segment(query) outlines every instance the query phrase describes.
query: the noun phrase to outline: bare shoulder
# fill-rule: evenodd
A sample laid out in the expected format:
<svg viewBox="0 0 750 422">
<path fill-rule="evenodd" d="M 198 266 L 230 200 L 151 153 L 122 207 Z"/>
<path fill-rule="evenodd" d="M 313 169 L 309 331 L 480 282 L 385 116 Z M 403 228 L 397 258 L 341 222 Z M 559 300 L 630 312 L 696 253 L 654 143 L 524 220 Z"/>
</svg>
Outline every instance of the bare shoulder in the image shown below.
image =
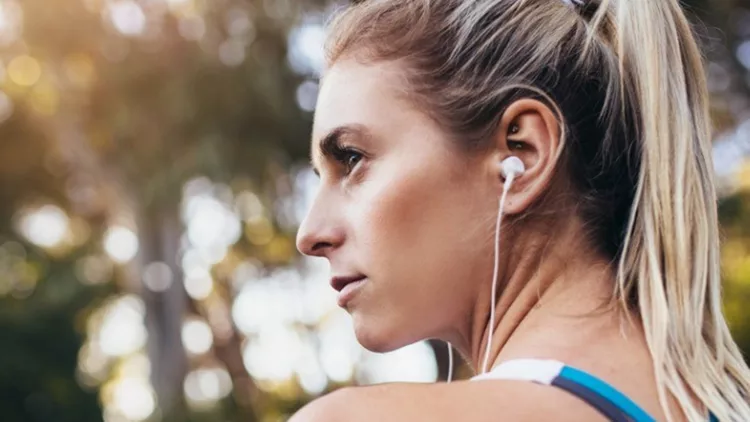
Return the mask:
<svg viewBox="0 0 750 422">
<path fill-rule="evenodd" d="M 290 422 L 331 422 L 352 421 L 363 422 L 390 421 L 394 422 L 419 420 L 480 422 L 553 420 L 560 421 L 605 421 L 595 410 L 572 395 L 552 387 L 517 381 L 488 380 L 473 382 L 457 382 L 450 384 L 390 384 L 342 389 L 316 400 L 306 406 L 291 418 Z"/>
</svg>

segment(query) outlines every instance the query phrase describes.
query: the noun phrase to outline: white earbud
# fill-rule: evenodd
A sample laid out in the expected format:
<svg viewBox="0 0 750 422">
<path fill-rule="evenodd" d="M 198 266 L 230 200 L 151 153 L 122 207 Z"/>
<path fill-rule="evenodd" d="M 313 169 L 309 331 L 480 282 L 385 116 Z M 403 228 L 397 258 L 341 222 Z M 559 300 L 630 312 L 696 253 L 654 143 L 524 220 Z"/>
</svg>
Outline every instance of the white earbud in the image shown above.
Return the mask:
<svg viewBox="0 0 750 422">
<path fill-rule="evenodd" d="M 510 156 L 503 160 L 500 166 L 500 169 L 504 178 L 508 179 L 510 178 L 514 178 L 521 174 L 525 171 L 525 167 L 522 161 L 518 157 L 514 156 Z"/>
</svg>

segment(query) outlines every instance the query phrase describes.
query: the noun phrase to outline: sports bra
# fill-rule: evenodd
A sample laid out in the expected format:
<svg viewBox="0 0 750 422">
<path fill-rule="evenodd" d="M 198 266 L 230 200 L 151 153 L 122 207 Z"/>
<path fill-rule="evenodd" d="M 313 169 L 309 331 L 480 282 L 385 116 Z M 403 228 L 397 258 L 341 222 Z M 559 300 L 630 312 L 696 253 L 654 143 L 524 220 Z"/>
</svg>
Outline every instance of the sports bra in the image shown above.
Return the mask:
<svg viewBox="0 0 750 422">
<path fill-rule="evenodd" d="M 488 380 L 493 379 L 508 380 L 529 381 L 544 385 L 550 385 L 564 390 L 576 396 L 595 408 L 612 422 L 655 422 L 656 420 L 624 394 L 602 380 L 584 371 L 554 360 L 528 359 L 517 359 L 502 363 L 494 368 L 489 372 L 474 377 L 470 380 Z M 709 422 L 718 422 L 714 415 L 710 415 Z"/>
</svg>

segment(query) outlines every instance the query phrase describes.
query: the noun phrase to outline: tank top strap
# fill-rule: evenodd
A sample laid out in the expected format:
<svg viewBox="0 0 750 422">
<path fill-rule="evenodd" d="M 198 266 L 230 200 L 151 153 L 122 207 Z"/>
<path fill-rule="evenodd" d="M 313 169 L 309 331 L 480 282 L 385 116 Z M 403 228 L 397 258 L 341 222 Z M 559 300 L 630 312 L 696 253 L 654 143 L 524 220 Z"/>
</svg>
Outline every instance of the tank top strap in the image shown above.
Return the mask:
<svg viewBox="0 0 750 422">
<path fill-rule="evenodd" d="M 473 377 L 472 380 L 506 380 L 529 381 L 544 385 L 554 386 L 575 395 L 596 409 L 611 421 L 620 422 L 655 422 L 655 419 L 624 394 L 602 380 L 584 371 L 577 369 L 555 360 L 527 359 L 518 359 L 504 362 L 494 368 L 489 372 Z"/>
</svg>

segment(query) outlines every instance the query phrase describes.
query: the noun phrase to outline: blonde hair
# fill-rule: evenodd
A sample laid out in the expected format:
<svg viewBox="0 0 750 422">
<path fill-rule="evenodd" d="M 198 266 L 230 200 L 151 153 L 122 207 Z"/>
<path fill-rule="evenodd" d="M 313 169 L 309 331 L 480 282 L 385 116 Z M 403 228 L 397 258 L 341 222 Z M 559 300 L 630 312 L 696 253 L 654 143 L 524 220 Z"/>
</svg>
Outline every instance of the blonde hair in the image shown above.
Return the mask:
<svg viewBox="0 0 750 422">
<path fill-rule="evenodd" d="M 467 150 L 486 148 L 505 108 L 518 98 L 533 97 L 546 102 L 558 112 L 565 139 L 564 166 L 580 199 L 579 211 L 590 227 L 590 240 L 618 264 L 615 302 L 640 316 L 653 361 L 662 407 L 671 421 L 668 397 L 675 397 L 688 420 L 705 420 L 708 410 L 721 420 L 750 421 L 750 372 L 730 334 L 721 311 L 719 233 L 711 155 L 710 124 L 706 83 L 699 48 L 678 0 L 610 0 L 575 2 L 554 0 L 369 0 L 349 7 L 334 19 L 327 49 L 329 64 L 348 54 L 361 60 L 389 60 L 403 63 L 409 96 Z"/>
</svg>

